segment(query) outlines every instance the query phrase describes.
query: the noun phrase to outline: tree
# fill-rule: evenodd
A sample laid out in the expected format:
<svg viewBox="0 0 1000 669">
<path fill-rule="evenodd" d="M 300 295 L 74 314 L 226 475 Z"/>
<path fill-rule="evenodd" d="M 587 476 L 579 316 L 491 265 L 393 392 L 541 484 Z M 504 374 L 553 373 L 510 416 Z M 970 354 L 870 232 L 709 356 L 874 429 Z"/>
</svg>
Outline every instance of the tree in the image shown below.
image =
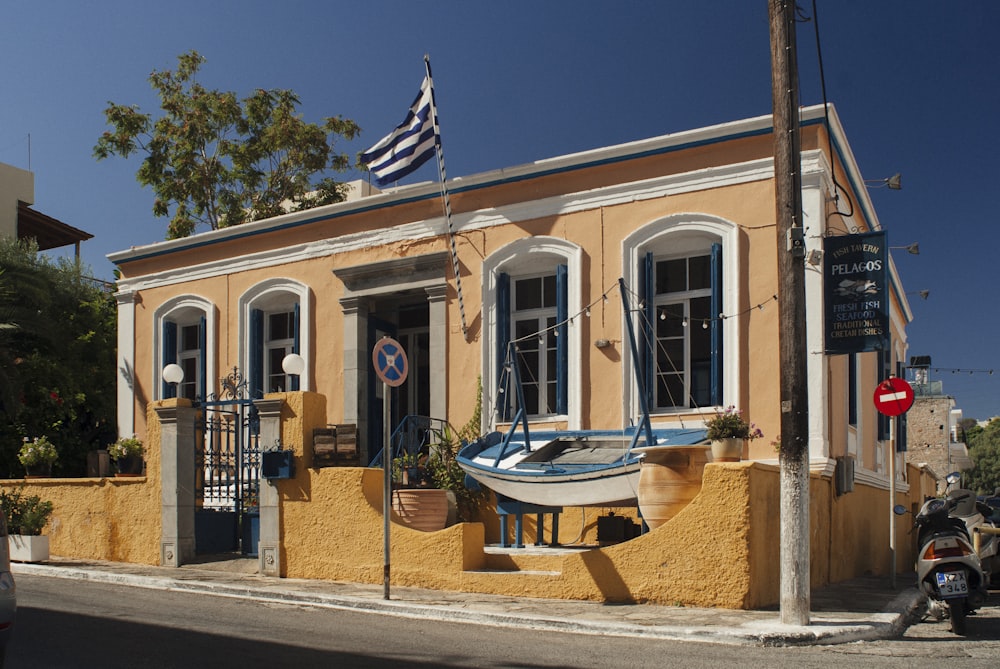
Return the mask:
<svg viewBox="0 0 1000 669">
<path fill-rule="evenodd" d="M 966 434 L 967 443 L 974 468 L 965 474 L 965 486 L 980 495 L 991 494 L 1000 487 L 1000 420 L 994 418 L 984 427 L 975 426 L 969 428 Z"/>
<path fill-rule="evenodd" d="M 153 71 L 148 80 L 159 95 L 163 115 L 156 119 L 135 107 L 110 102 L 104 113 L 111 130 L 103 133 L 93 151 L 98 161 L 114 155 L 126 158 L 137 152 L 147 155 L 136 174 L 139 183 L 154 190 L 153 214 L 160 217 L 172 214 L 167 239 L 190 236 L 200 224 L 215 230 L 292 211 L 343 201 L 346 193 L 345 185 L 327 177 L 313 183 L 313 178 L 328 170 L 343 172 L 351 166 L 347 155 L 332 150 L 337 137 L 352 140 L 361 130 L 353 121 L 339 117 L 325 118 L 322 125 L 306 123 L 295 113 L 300 101 L 291 90 L 257 90 L 240 102 L 235 93 L 205 89 L 195 78 L 205 59 L 193 50 L 178 57 L 177 71 Z"/>
<path fill-rule="evenodd" d="M 16 457 L 23 438 L 48 437 L 60 452 L 54 471 L 63 475 L 85 475 L 87 452 L 104 447 L 116 437 L 116 305 L 113 295 L 86 277 L 80 265 L 64 258 L 54 261 L 36 251 L 38 246 L 0 238 L 0 321 L 4 324 L 0 329 L 0 475 L 21 476 L 24 471 Z"/>
</svg>

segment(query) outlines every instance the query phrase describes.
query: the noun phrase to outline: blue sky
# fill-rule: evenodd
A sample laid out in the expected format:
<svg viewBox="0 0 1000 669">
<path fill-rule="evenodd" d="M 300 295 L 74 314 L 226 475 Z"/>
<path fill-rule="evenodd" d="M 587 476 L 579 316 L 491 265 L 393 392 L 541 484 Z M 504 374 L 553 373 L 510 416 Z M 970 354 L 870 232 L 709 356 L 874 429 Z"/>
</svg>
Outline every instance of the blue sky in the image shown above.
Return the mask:
<svg viewBox="0 0 1000 669">
<path fill-rule="evenodd" d="M 35 172 L 36 209 L 96 235 L 83 245 L 84 260 L 100 279 L 112 276 L 108 253 L 163 239 L 168 221 L 151 215 L 152 194 L 134 181 L 138 162 L 114 158 L 97 163 L 91 149 L 105 127 L 103 111 L 109 100 L 159 111 L 147 77 L 153 69 L 174 69 L 178 54 L 194 48 L 208 59 L 198 79 L 205 85 L 247 95 L 255 88 L 290 88 L 300 96 L 302 116 L 311 121 L 338 114 L 355 120 L 364 130 L 360 138 L 339 147 L 354 156 L 398 124 L 421 83 L 424 53 L 432 58 L 448 177 L 464 176 L 564 154 L 771 113 L 767 0 L 555 1 L 462 2 L 458 0 L 331 2 L 229 0 L 122 1 L 35 0 L 0 4 L 0 161 Z M 933 375 L 969 417 L 1000 416 L 1000 351 L 995 343 L 1000 322 L 1000 296 L 994 287 L 1000 236 L 996 210 L 1000 63 L 992 44 L 1000 19 L 1000 3 L 984 0 L 955 3 L 930 0 L 817 0 L 827 98 L 836 105 L 865 179 L 881 179 L 901 171 L 903 191 L 872 190 L 873 204 L 893 246 L 919 242 L 920 256 L 893 251 L 915 317 L 909 328 L 910 355 L 932 355 Z M 814 24 L 806 21 L 798 29 L 801 102 L 806 105 L 822 102 Z M 431 162 L 406 182 L 436 179 Z M 800 1 L 806 15 L 812 16 L 812 0 Z M 915 292 L 929 289 L 926 301 Z"/>
</svg>

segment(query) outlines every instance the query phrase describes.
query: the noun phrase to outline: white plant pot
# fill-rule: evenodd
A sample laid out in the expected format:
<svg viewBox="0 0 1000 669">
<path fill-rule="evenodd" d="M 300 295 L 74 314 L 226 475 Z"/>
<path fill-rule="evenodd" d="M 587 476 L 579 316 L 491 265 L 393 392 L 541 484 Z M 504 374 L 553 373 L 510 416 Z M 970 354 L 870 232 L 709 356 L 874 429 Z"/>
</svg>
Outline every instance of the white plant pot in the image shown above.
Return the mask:
<svg viewBox="0 0 1000 669">
<path fill-rule="evenodd" d="M 30 536 L 26 535 L 9 535 L 8 539 L 10 558 L 11 561 L 20 562 L 42 562 L 48 560 L 50 556 L 49 543 L 49 537 L 46 535 Z"/>
</svg>

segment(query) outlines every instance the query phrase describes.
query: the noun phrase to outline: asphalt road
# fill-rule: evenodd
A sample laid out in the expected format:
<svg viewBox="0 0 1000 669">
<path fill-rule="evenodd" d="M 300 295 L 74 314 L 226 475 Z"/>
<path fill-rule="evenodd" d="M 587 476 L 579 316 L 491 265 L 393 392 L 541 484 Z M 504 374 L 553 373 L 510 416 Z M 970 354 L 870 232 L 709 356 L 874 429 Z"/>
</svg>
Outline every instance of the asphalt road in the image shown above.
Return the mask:
<svg viewBox="0 0 1000 669">
<path fill-rule="evenodd" d="M 774 649 L 687 642 L 674 642 L 497 628 L 286 605 L 261 604 L 209 595 L 153 590 L 37 576 L 18 576 L 19 609 L 13 640 L 8 653 L 7 668 L 143 668 L 312 667 L 496 667 L 529 668 L 536 667 L 629 668 L 680 666 L 690 669 L 725 666 L 740 667 L 907 667 L 996 668 L 1000 654 L 1000 609 L 988 608 L 969 620 L 969 637 L 960 640 L 948 631 L 948 622 L 923 623 L 910 627 L 904 639 L 820 647 Z"/>
</svg>

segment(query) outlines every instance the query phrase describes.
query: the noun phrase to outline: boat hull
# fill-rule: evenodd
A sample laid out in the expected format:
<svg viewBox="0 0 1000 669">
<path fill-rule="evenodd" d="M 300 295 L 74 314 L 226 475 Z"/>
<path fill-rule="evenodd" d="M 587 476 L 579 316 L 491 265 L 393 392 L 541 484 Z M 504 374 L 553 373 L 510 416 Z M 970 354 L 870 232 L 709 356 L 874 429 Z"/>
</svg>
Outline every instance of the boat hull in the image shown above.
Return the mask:
<svg viewBox="0 0 1000 669">
<path fill-rule="evenodd" d="M 545 506 L 636 506 L 641 463 L 644 455 L 638 451 L 632 452 L 632 435 L 599 431 L 581 432 L 542 432 L 532 435 L 532 441 L 544 444 L 534 450 L 508 436 L 481 440 L 462 449 L 457 458 L 459 464 L 468 475 L 484 486 L 503 496 L 527 503 Z M 704 430 L 665 430 L 660 432 L 656 442 L 693 443 L 704 439 Z"/>
</svg>

